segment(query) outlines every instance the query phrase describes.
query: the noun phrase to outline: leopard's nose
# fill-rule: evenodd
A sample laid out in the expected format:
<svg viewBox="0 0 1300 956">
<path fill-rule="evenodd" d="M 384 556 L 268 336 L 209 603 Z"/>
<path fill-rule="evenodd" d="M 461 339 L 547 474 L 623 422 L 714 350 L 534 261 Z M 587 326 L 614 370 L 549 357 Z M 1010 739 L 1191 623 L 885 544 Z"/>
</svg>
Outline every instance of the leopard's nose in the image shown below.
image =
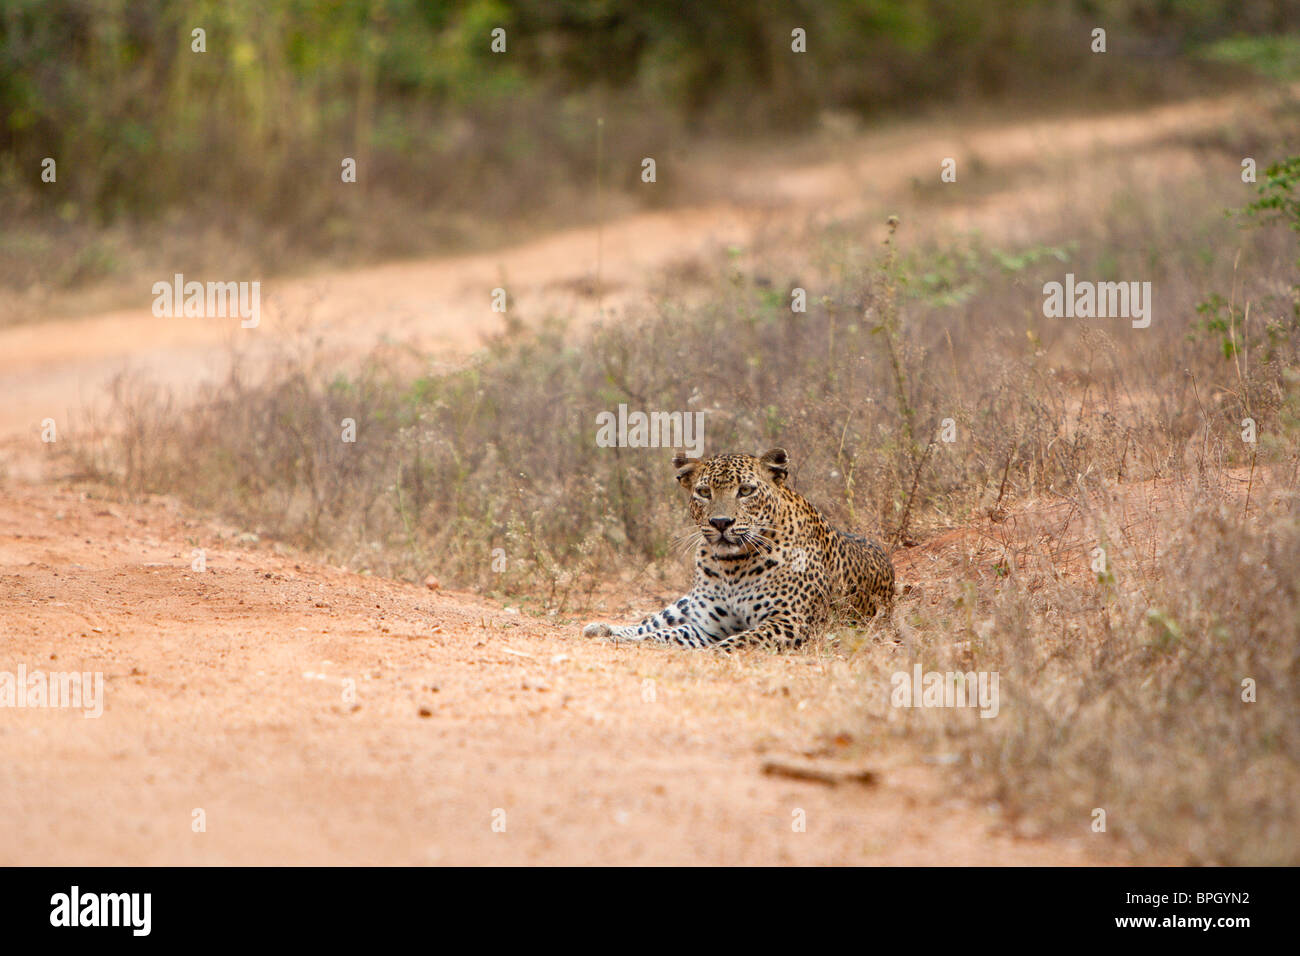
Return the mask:
<svg viewBox="0 0 1300 956">
<path fill-rule="evenodd" d="M 724 532 L 734 523 L 734 519 L 729 517 L 715 517 L 709 519 L 709 523 L 720 532 Z"/>
</svg>

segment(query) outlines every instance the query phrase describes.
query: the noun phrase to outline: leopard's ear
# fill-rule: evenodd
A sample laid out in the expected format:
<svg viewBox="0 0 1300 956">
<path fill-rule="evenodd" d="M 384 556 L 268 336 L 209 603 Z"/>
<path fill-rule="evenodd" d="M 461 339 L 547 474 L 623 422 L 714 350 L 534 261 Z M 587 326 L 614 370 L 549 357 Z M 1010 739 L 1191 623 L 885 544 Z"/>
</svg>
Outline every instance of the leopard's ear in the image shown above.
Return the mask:
<svg viewBox="0 0 1300 956">
<path fill-rule="evenodd" d="M 788 475 L 789 458 L 784 448 L 773 448 L 764 453 L 760 458 L 760 462 L 767 470 L 774 484 L 779 486 L 783 484 Z"/>
<path fill-rule="evenodd" d="M 689 488 L 693 485 L 694 476 L 700 464 L 700 458 L 689 458 L 684 451 L 676 451 L 671 463 L 676 471 L 675 479 L 684 487 Z"/>
</svg>

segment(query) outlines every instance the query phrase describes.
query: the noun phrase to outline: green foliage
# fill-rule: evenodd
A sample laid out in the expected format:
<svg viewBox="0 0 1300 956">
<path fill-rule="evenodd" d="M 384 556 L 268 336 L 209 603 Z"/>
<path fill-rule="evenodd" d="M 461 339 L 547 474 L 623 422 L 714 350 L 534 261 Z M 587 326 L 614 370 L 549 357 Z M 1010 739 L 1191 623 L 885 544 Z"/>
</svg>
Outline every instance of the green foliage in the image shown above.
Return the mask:
<svg viewBox="0 0 1300 956">
<path fill-rule="evenodd" d="M 1044 262 L 1068 263 L 1078 243 L 1055 245 L 1038 244 L 1012 249 L 990 247 L 976 237 L 965 244 L 931 248 L 910 254 L 905 260 L 905 273 L 911 273 L 906 296 L 939 306 L 959 306 L 971 298 L 981 287 L 984 277 L 996 269 L 1006 276 L 1027 271 Z"/>
<path fill-rule="evenodd" d="M 1198 51 L 1200 56 L 1210 61 L 1246 67 L 1263 76 L 1282 81 L 1288 81 L 1300 78 L 1300 34 L 1288 34 L 1253 36 L 1237 36 L 1227 37 L 1205 45 Z"/>
<path fill-rule="evenodd" d="M 1300 235 L 1300 154 L 1273 163 L 1265 169 L 1265 180 L 1256 187 L 1260 197 L 1247 205 L 1240 211 L 1250 226 L 1281 225 Z M 1213 337 L 1217 336 L 1225 359 L 1233 360 L 1243 348 L 1249 345 L 1245 340 L 1245 307 L 1224 298 L 1219 292 L 1213 292 L 1195 307 L 1201 318 L 1196 329 Z M 1291 288 L 1290 319 L 1274 319 L 1265 323 L 1263 336 L 1257 339 L 1258 344 L 1266 348 L 1265 356 L 1271 358 L 1274 348 L 1287 344 L 1300 328 L 1300 260 L 1296 260 L 1297 273 Z"/>
<path fill-rule="evenodd" d="M 1198 304 L 1195 311 L 1202 317 L 1197 329 L 1219 339 L 1225 360 L 1231 359 L 1239 352 L 1234 333 L 1237 325 L 1241 324 L 1243 316 L 1241 310 L 1233 306 L 1216 292 Z"/>
<path fill-rule="evenodd" d="M 339 238 L 356 193 L 333 189 L 343 155 L 364 160 L 362 181 L 407 203 L 460 205 L 480 212 L 498 202 L 522 206 L 546 192 L 549 169 L 576 181 L 591 175 L 591 124 L 600 113 L 636 117 L 611 144 L 612 160 L 640 155 L 645 133 L 685 124 L 735 131 L 808 129 L 827 108 L 865 113 L 935 99 L 1037 88 L 1098 67 L 1085 46 L 1062 46 L 1061 37 L 1095 19 L 1071 0 L 925 0 L 731 0 L 694 4 L 648 0 L 556 0 L 543 4 L 512 0 L 288 0 L 6 0 L 0 17 L 0 180 L 19 183 L 46 214 L 55 208 L 88 222 L 159 215 L 175 206 L 216 216 L 230 208 L 263 221 L 292 222 L 299 237 Z M 1212 39 L 1235 27 L 1234 3 L 1206 0 L 1189 9 L 1120 0 L 1106 5 L 1112 28 Z M 64 170 L 57 189 L 37 189 L 39 162 L 50 155 Z M 489 34 L 497 27 L 507 30 L 507 53 L 492 53 Z M 791 30 L 806 30 L 808 53 L 791 53 Z M 191 51 L 193 29 L 206 30 L 206 53 Z"/>
<path fill-rule="evenodd" d="M 1300 182 L 1300 154 L 1272 164 L 1265 171 L 1266 180 L 1257 187 L 1261 197 L 1245 207 L 1247 215 L 1259 217 L 1265 221 L 1280 222 L 1293 231 L 1300 233 L 1300 193 L 1296 190 Z"/>
</svg>

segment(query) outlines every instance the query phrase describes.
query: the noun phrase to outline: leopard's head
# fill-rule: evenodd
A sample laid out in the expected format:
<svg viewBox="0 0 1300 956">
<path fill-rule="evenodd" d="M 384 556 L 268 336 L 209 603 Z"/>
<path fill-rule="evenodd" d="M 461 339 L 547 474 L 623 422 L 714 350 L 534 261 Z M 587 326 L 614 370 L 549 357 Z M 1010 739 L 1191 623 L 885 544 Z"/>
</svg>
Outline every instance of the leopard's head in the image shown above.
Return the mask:
<svg viewBox="0 0 1300 956">
<path fill-rule="evenodd" d="M 691 459 L 679 452 L 673 459 L 677 479 L 690 494 L 689 511 L 704 540 L 715 553 L 727 555 L 751 551 L 768 551 L 772 545 L 771 536 L 778 524 L 776 518 L 783 504 L 780 492 L 788 474 L 788 457 L 785 449 L 775 448 L 758 457 L 734 454 L 704 459 Z"/>
</svg>

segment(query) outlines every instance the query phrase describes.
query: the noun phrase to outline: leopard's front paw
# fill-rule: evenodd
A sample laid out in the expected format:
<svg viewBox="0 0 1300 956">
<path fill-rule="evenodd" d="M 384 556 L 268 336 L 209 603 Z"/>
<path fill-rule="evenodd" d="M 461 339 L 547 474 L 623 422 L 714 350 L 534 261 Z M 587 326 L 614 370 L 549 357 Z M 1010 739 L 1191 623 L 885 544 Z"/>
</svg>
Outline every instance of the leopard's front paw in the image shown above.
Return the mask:
<svg viewBox="0 0 1300 956">
<path fill-rule="evenodd" d="M 613 633 L 609 625 L 602 623 L 590 623 L 583 628 L 583 636 L 588 637 L 610 637 Z"/>
</svg>

